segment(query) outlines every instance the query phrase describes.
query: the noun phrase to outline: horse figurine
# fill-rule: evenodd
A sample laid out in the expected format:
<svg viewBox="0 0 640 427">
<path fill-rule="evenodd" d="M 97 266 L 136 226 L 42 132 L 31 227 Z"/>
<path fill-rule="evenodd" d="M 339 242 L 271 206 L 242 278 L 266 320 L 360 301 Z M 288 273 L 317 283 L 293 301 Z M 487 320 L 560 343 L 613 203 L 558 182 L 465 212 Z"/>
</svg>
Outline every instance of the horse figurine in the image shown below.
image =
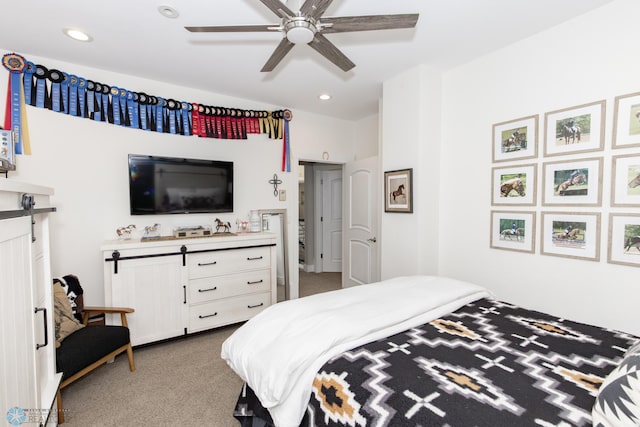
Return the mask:
<svg viewBox="0 0 640 427">
<path fill-rule="evenodd" d="M 393 199 L 393 201 L 395 201 L 397 197 L 404 195 L 404 188 L 405 188 L 403 184 L 402 184 L 398 186 L 397 190 L 391 192 L 391 195 Z"/>
<path fill-rule="evenodd" d="M 131 235 L 136 228 L 135 224 L 131 224 L 125 227 L 121 227 L 117 228 L 116 232 L 119 238 L 128 239 L 132 236 Z"/>
<path fill-rule="evenodd" d="M 219 229 L 223 229 L 222 233 L 228 233 L 230 230 L 231 226 L 230 222 L 224 222 L 217 218 L 215 219 L 216 227 L 216 233 L 220 233 Z"/>
</svg>

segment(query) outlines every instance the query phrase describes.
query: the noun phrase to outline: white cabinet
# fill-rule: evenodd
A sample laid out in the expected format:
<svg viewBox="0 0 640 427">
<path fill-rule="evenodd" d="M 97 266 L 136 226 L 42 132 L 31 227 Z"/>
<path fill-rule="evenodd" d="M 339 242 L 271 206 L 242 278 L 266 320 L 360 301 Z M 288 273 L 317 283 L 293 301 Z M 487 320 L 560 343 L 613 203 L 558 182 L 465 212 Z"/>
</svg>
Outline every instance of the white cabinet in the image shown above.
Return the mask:
<svg viewBox="0 0 640 427">
<path fill-rule="evenodd" d="M 0 300 L 0 352 L 2 385 L 0 389 L 0 407 L 6 414 L 24 422 L 39 425 L 56 423 L 56 415 L 49 417 L 61 376 L 55 372 L 55 332 L 53 322 L 53 303 L 49 245 L 49 215 L 54 209 L 49 207 L 49 196 L 54 192 L 48 188 L 6 180 L 0 182 L 0 289 L 2 296 Z M 21 203 L 23 194 L 29 194 L 36 203 L 32 210 L 23 209 Z"/>
<path fill-rule="evenodd" d="M 131 307 L 136 311 L 128 316 L 132 344 L 136 346 L 247 320 L 276 301 L 276 236 L 268 233 L 253 233 L 234 236 L 220 236 L 190 239 L 147 241 L 117 241 L 108 243 L 102 248 L 105 265 L 105 305 Z"/>
</svg>

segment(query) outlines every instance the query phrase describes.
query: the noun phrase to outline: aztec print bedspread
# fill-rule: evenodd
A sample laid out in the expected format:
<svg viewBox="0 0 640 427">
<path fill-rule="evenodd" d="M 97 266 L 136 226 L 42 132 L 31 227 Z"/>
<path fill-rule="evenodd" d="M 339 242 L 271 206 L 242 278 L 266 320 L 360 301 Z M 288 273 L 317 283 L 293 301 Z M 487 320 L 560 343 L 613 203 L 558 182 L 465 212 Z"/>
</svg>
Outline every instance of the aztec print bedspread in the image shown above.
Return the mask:
<svg viewBox="0 0 640 427">
<path fill-rule="evenodd" d="M 445 316 L 395 335 L 347 351 L 333 358 L 322 367 L 314 379 L 311 398 L 301 426 L 415 426 L 482 427 L 523 426 L 562 427 L 591 425 L 591 412 L 599 386 L 620 361 L 625 352 L 639 338 L 623 333 L 574 322 L 490 299 L 479 299 Z M 244 386 L 234 414 L 243 426 L 273 426 L 270 415 L 259 403 L 251 389 Z"/>
<path fill-rule="evenodd" d="M 490 299 L 480 299 L 448 315 L 402 333 L 348 351 L 327 362 L 315 377 L 312 395 L 303 425 L 328 426 L 564 426 L 590 426 L 592 409 L 599 386 L 610 371 L 614 369 L 626 351 L 638 339 L 630 335 L 562 319 Z"/>
</svg>

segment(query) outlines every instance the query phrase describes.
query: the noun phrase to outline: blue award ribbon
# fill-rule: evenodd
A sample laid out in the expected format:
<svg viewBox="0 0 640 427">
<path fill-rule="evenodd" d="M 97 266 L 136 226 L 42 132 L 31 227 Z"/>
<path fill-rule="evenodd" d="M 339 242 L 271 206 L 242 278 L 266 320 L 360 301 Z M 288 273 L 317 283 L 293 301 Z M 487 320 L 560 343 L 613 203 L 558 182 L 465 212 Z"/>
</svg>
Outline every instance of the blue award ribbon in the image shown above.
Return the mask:
<svg viewBox="0 0 640 427">
<path fill-rule="evenodd" d="M 45 67 L 40 65 L 37 65 L 35 74 L 36 78 L 36 107 L 41 108 L 45 108 L 46 92 L 46 78 L 49 70 Z"/>
<path fill-rule="evenodd" d="M 167 100 L 167 110 L 169 121 L 169 133 L 174 134 L 176 134 L 176 101 L 175 101 L 171 99 Z"/>
<path fill-rule="evenodd" d="M 101 116 L 101 120 L 106 122 L 113 123 L 113 118 L 110 114 L 109 99 L 110 87 L 107 85 L 102 85 L 101 95 L 102 103 L 101 109 L 102 113 Z"/>
<path fill-rule="evenodd" d="M 138 129 L 139 128 L 138 107 L 138 95 L 130 91 L 127 91 L 127 108 L 129 116 L 130 122 L 130 127 Z"/>
<path fill-rule="evenodd" d="M 78 116 L 78 90 L 79 78 L 74 75 L 69 75 L 69 97 L 68 102 L 69 100 L 68 114 L 74 116 Z"/>
<path fill-rule="evenodd" d="M 93 113 L 95 112 L 95 83 L 89 79 L 87 82 L 86 100 L 87 104 L 87 110 L 88 118 L 93 119 L 94 117 Z"/>
<path fill-rule="evenodd" d="M 61 83 L 64 79 L 64 75 L 60 71 L 55 69 L 51 69 L 48 73 L 48 78 L 51 82 L 51 90 L 52 104 L 51 109 L 56 112 L 62 111 L 61 100 Z"/>
<path fill-rule="evenodd" d="M 94 83 L 95 91 L 95 113 L 93 117 L 94 121 L 103 121 L 104 119 L 103 115 L 102 102 L 102 84 L 98 83 Z"/>
<path fill-rule="evenodd" d="M 139 118 L 140 122 L 140 128 L 144 130 L 149 130 L 148 126 L 147 125 L 147 107 L 148 97 L 145 93 L 140 93 L 139 96 L 138 103 L 139 101 L 140 110 L 140 114 Z"/>
<path fill-rule="evenodd" d="M 120 111 L 121 116 L 120 119 L 121 125 L 125 126 L 129 126 L 130 122 L 128 118 L 127 99 L 127 90 L 120 87 L 118 97 L 119 95 Z"/>
<path fill-rule="evenodd" d="M 190 116 L 191 118 L 190 109 L 190 104 L 186 102 L 182 102 L 181 104 L 182 122 L 183 123 L 182 134 L 186 136 L 190 136 L 191 133 L 190 128 Z"/>
<path fill-rule="evenodd" d="M 32 95 L 34 87 L 33 77 L 36 71 L 36 67 L 34 63 L 27 61 L 25 70 L 23 74 L 23 83 L 24 89 L 25 103 L 29 105 L 33 105 L 32 100 Z"/>
<path fill-rule="evenodd" d="M 166 104 L 164 99 L 160 97 L 157 97 L 157 102 L 154 107 L 155 108 L 156 128 L 156 132 L 158 132 L 162 133 L 164 129 L 163 124 L 165 104 Z"/>
<path fill-rule="evenodd" d="M 60 89 L 62 94 L 62 98 L 63 108 L 64 112 L 68 114 L 69 112 L 69 97 L 68 88 L 69 90 L 70 77 L 67 73 L 63 72 L 64 79 L 61 83 L 60 85 Z"/>
<path fill-rule="evenodd" d="M 120 91 L 118 87 L 112 86 L 110 90 L 111 98 L 112 113 L 113 117 L 113 123 L 117 125 L 121 125 L 120 116 L 120 110 L 119 93 Z"/>
<path fill-rule="evenodd" d="M 80 76 L 78 83 L 78 90 L 79 112 L 79 116 L 84 118 L 87 117 L 87 111 L 85 107 L 86 103 L 86 98 L 87 80 L 81 77 Z"/>
</svg>

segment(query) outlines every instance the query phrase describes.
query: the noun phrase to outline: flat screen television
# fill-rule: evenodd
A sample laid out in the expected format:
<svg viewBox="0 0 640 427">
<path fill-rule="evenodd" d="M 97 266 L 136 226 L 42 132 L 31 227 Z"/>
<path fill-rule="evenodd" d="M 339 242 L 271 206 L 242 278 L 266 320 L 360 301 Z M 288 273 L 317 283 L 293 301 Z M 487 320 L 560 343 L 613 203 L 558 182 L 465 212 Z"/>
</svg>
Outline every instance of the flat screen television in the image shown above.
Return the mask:
<svg viewBox="0 0 640 427">
<path fill-rule="evenodd" d="M 216 213 L 233 212 L 233 162 L 195 159 L 189 159 L 129 154 L 129 171 L 130 211 L 132 215 L 171 214 L 202 213 Z"/>
</svg>

